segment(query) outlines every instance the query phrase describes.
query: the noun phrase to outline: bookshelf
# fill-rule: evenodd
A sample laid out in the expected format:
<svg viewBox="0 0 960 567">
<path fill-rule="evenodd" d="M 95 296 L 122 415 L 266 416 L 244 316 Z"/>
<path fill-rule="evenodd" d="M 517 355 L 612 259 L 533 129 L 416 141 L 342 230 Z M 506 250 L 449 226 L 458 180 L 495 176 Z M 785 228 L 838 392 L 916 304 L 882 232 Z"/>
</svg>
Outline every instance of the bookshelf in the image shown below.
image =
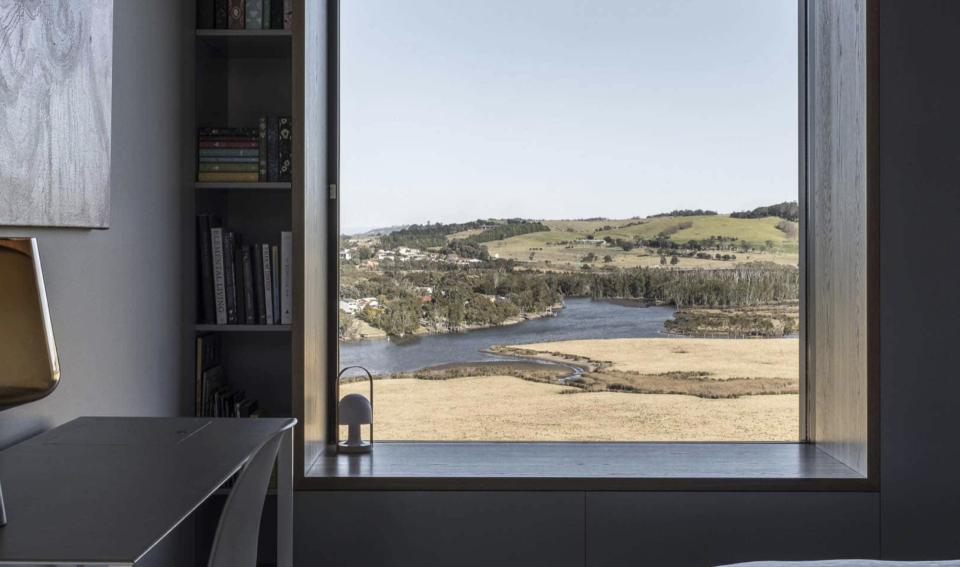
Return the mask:
<svg viewBox="0 0 960 567">
<path fill-rule="evenodd" d="M 261 117 L 291 117 L 295 129 L 303 113 L 294 106 L 295 82 L 303 89 L 303 77 L 298 78 L 294 48 L 297 32 L 290 29 L 197 29 L 197 0 L 182 0 L 185 14 L 181 40 L 184 74 L 184 90 L 181 97 L 182 181 L 181 249 L 184 260 L 182 286 L 182 383 L 181 414 L 192 417 L 196 411 L 197 338 L 217 334 L 221 344 L 221 366 L 231 388 L 242 390 L 270 417 L 293 416 L 294 344 L 298 319 L 296 302 L 293 309 L 293 324 L 209 324 L 202 312 L 197 214 L 217 215 L 221 220 L 223 229 L 241 235 L 243 245 L 262 244 L 281 245 L 280 232 L 293 232 L 294 242 L 298 231 L 294 217 L 298 195 L 296 154 L 303 151 L 303 141 L 293 134 L 294 176 L 291 181 L 198 182 L 199 128 L 257 128 Z M 214 495 L 220 497 L 197 512 L 196 541 L 198 562 L 205 557 L 219 517 L 218 512 L 230 489 L 220 489 Z M 276 516 L 269 505 L 264 508 L 258 564 L 275 564 Z M 293 0 L 293 10 L 303 12 L 302 0 Z M 294 256 L 294 279 L 299 270 Z"/>
</svg>

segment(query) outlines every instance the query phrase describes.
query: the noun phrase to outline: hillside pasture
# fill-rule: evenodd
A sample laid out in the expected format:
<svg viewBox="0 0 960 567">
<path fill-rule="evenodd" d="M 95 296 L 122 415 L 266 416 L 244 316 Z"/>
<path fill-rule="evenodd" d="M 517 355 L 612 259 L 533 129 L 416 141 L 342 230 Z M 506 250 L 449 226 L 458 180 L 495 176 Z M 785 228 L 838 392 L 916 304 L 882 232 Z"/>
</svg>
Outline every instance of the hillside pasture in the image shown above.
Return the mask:
<svg viewBox="0 0 960 567">
<path fill-rule="evenodd" d="M 778 247 L 782 244 L 784 253 L 794 254 L 798 253 L 798 239 L 789 237 L 775 226 L 783 220 L 773 216 L 760 219 L 735 219 L 725 215 L 714 215 L 716 216 L 661 217 L 650 219 L 643 224 L 595 233 L 595 238 L 601 239 L 606 236 L 624 239 L 632 239 L 638 236 L 651 238 L 662 232 L 683 222 L 692 222 L 693 226 L 679 231 L 671 236 L 671 240 L 682 243 L 692 240 L 704 240 L 713 236 L 734 237 L 752 244 L 757 247 L 762 246 L 769 240 L 775 242 Z"/>
</svg>

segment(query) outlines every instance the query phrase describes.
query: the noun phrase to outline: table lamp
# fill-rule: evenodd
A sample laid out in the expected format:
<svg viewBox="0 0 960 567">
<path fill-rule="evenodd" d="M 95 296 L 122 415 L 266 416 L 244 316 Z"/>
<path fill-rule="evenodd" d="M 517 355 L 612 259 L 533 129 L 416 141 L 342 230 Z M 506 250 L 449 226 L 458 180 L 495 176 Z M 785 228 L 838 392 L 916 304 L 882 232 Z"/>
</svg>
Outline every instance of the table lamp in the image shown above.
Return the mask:
<svg viewBox="0 0 960 567">
<path fill-rule="evenodd" d="M 57 353 L 45 292 L 36 238 L 0 238 L 0 411 L 41 399 L 53 391 L 59 382 L 60 370 Z M 0 489 L 0 527 L 6 524 L 6 516 Z"/>
<path fill-rule="evenodd" d="M 336 390 L 336 397 L 338 401 L 337 421 L 338 425 L 348 425 L 348 438 L 344 441 L 339 441 L 339 426 L 337 430 L 337 453 L 366 453 L 372 451 L 373 445 L 373 415 L 372 411 L 373 395 L 373 379 L 371 374 L 367 369 L 360 366 L 351 366 L 342 369 L 337 377 Z M 365 372 L 370 384 L 370 395 L 369 399 L 358 393 L 352 393 L 340 398 L 340 380 L 344 373 L 352 369 L 359 369 Z M 364 441 L 361 436 L 361 425 L 370 424 L 370 441 Z"/>
</svg>

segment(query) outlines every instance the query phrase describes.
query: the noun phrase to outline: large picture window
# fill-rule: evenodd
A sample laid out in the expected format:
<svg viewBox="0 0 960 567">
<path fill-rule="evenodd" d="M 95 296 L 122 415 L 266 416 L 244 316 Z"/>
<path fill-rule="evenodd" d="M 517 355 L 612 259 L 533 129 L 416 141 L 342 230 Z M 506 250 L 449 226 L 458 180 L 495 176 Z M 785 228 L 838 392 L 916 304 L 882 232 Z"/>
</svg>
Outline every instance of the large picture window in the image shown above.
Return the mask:
<svg viewBox="0 0 960 567">
<path fill-rule="evenodd" d="M 681 1 L 467 0 L 349 0 L 340 7 L 339 357 L 341 367 L 362 365 L 375 374 L 375 421 L 378 440 L 471 441 L 798 441 L 801 437 L 802 234 L 798 144 L 798 13 L 796 0 Z M 365 391 L 365 383 L 343 381 L 342 393 Z"/>
</svg>

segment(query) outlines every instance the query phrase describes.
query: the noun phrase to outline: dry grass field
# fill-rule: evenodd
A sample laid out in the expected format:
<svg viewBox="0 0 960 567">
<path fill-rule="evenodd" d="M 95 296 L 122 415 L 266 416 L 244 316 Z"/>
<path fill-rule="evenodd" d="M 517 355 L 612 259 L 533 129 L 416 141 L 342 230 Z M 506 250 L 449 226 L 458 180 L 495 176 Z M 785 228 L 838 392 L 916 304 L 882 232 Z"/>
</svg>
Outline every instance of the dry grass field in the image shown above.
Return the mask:
<svg viewBox="0 0 960 567">
<path fill-rule="evenodd" d="M 740 397 L 716 399 L 696 395 L 652 394 L 615 391 L 591 391 L 559 384 L 544 383 L 511 376 L 491 375 L 443 380 L 389 379 L 375 381 L 375 421 L 378 440 L 568 441 L 793 441 L 798 438 L 799 402 L 797 394 L 751 395 L 745 390 Z M 746 378 L 753 382 L 778 381 L 796 382 L 798 374 L 798 341 L 794 339 L 739 340 L 707 339 L 617 339 L 573 341 L 525 345 L 521 348 L 540 353 L 555 353 L 584 366 L 620 377 L 635 372 L 644 376 L 698 374 L 693 383 L 726 387 Z M 366 382 L 344 384 L 342 393 L 366 392 Z"/>
</svg>

